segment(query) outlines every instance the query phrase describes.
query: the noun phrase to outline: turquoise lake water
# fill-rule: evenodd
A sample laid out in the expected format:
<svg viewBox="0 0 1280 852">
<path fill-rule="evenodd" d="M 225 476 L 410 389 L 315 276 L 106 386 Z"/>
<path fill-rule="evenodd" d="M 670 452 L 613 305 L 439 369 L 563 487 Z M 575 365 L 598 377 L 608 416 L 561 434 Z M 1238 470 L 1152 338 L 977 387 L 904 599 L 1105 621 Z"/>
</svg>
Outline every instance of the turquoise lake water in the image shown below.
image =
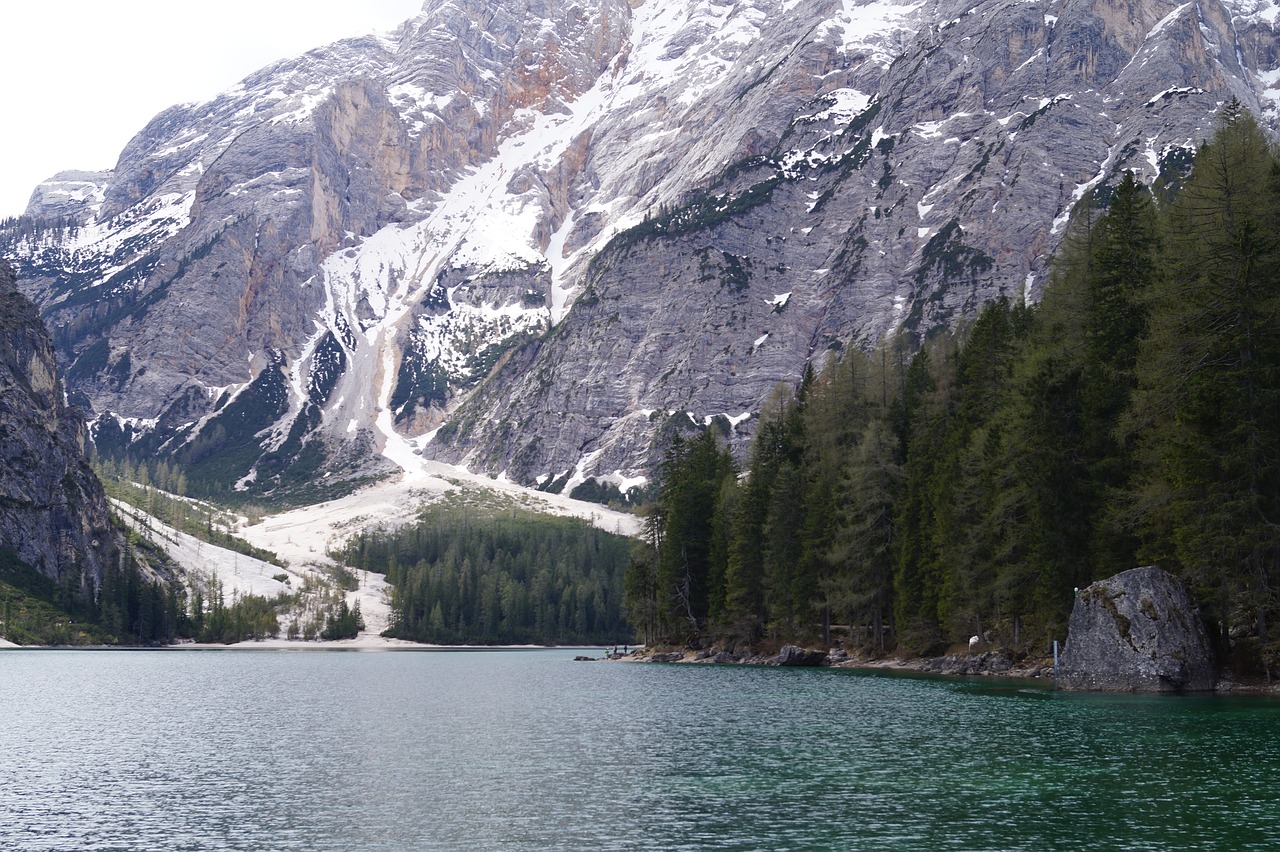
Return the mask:
<svg viewBox="0 0 1280 852">
<path fill-rule="evenodd" d="M 1024 682 L 934 679 L 849 671 L 572 662 L 575 651 L 359 652 L 229 651 L 0 651 L 0 850 L 391 850 L 1280 849 L 1280 702 L 1268 699 L 1064 695 Z"/>
</svg>

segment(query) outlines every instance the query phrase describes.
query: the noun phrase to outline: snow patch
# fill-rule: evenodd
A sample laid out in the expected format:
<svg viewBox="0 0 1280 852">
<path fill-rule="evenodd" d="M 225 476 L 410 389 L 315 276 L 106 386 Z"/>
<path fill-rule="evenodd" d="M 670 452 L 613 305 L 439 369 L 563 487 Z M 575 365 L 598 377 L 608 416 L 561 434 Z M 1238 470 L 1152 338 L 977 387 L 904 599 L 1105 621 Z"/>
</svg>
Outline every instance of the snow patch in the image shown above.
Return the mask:
<svg viewBox="0 0 1280 852">
<path fill-rule="evenodd" d="M 903 3 L 898 0 L 873 0 L 867 3 L 856 0 L 843 0 L 841 11 L 814 30 L 814 38 L 819 41 L 836 42 L 837 49 L 847 55 L 865 54 L 874 62 L 886 70 L 905 49 L 919 27 L 918 10 L 924 6 L 923 2 Z"/>
<path fill-rule="evenodd" d="M 1152 97 L 1146 102 L 1145 106 L 1153 106 L 1166 97 L 1179 94 L 1198 94 L 1204 91 L 1198 87 L 1172 87 L 1164 90 Z"/>
<path fill-rule="evenodd" d="M 851 88 L 840 88 L 827 93 L 826 97 L 831 99 L 832 105 L 825 110 L 812 116 L 811 121 L 823 121 L 830 120 L 838 127 L 846 126 L 867 109 L 871 102 L 871 96 Z"/>
<path fill-rule="evenodd" d="M 1275 122 L 1280 114 L 1280 68 L 1257 73 L 1256 77 L 1258 85 L 1260 100 L 1264 108 L 1264 114 L 1270 121 Z M 1272 7 L 1273 12 L 1279 7 Z"/>
<path fill-rule="evenodd" d="M 1192 7 L 1193 3 L 1186 3 L 1177 7 L 1160 20 L 1149 32 L 1147 36 L 1148 39 L 1158 35 L 1168 26 L 1177 19 L 1188 9 Z"/>
</svg>

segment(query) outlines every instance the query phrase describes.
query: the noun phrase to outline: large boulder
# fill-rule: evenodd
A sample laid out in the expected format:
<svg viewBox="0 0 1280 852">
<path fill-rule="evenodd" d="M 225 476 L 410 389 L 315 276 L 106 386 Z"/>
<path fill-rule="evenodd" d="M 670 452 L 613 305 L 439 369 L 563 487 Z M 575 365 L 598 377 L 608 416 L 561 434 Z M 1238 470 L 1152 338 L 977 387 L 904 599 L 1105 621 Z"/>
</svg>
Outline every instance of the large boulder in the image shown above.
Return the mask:
<svg viewBox="0 0 1280 852">
<path fill-rule="evenodd" d="M 1062 689 L 1134 692 L 1182 692 L 1211 691 L 1215 686 L 1216 673 L 1212 651 L 1196 607 L 1179 579 L 1154 566 L 1131 569 L 1093 584 L 1079 593 L 1070 618 L 1067 645 L 1061 659 L 1057 685 Z"/>
</svg>

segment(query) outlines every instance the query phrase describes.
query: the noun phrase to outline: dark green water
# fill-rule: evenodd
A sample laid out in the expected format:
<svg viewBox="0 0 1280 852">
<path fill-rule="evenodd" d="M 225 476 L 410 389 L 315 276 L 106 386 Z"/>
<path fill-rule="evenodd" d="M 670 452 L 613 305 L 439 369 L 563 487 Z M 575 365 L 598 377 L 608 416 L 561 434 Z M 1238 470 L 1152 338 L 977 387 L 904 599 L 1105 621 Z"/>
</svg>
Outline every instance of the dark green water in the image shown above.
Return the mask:
<svg viewBox="0 0 1280 852">
<path fill-rule="evenodd" d="M 149 652 L 0 651 L 0 849 L 486 850 L 1115 849 L 1259 849 L 1280 847 L 1280 702 L 1254 699 L 1109 697 L 1054 694 L 1019 684 L 912 678 L 842 671 L 574 663 L 572 651 L 342 653 L 269 651 Z"/>
</svg>

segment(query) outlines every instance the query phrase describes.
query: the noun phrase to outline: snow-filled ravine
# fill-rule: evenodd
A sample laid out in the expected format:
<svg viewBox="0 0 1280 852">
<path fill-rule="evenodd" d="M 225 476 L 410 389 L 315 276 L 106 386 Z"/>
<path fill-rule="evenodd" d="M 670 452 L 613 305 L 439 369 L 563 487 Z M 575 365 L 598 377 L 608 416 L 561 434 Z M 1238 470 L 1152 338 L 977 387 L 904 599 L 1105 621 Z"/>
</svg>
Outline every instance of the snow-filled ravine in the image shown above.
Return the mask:
<svg viewBox="0 0 1280 852">
<path fill-rule="evenodd" d="M 256 547 L 276 554 L 286 568 L 205 542 L 173 528 L 122 502 L 114 505 L 128 523 L 165 550 L 184 571 L 186 587 L 206 592 L 215 576 L 227 600 L 249 593 L 271 598 L 300 589 L 308 581 L 333 588 L 334 560 L 327 554 L 364 529 L 391 528 L 413 521 L 424 504 L 435 502 L 451 491 L 465 490 L 498 497 L 530 511 L 588 520 L 605 531 L 638 536 L 641 526 L 639 517 L 559 495 L 534 491 L 508 482 L 472 474 L 461 468 L 418 458 L 409 442 L 388 448 L 387 455 L 403 467 L 400 474 L 338 499 L 265 517 L 254 523 L 243 517 L 232 532 Z M 250 646 L 286 646 L 390 647 L 413 644 L 380 636 L 390 623 L 389 587 L 382 575 L 357 569 L 358 589 L 345 593 L 348 606 L 359 604 L 366 628 L 356 639 L 323 642 L 283 638 L 292 614 L 281 614 L 281 638 L 239 644 Z"/>
</svg>

